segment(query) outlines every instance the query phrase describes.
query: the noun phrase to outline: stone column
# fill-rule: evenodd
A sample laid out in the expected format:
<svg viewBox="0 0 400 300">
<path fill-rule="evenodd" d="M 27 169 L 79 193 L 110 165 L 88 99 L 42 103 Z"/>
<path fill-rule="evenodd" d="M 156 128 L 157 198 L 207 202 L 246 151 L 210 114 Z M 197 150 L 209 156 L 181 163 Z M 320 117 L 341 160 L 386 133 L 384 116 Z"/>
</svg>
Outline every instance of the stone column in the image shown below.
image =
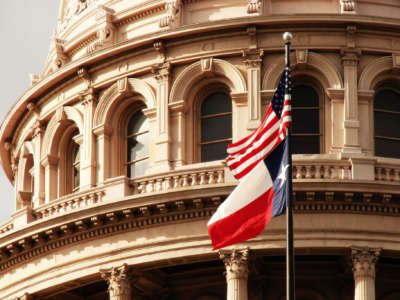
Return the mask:
<svg viewBox="0 0 400 300">
<path fill-rule="evenodd" d="M 117 267 L 113 267 L 109 269 L 104 269 L 100 270 L 101 277 L 107 281 L 109 288 L 108 288 L 110 300 L 131 300 L 131 284 L 129 276 L 129 269 L 127 264 L 123 264 L 122 266 Z"/>
<path fill-rule="evenodd" d="M 351 251 L 352 259 L 353 271 L 355 283 L 354 300 L 375 300 L 375 266 L 380 254 L 380 249 L 360 248 L 352 248 L 352 253 Z"/>
<path fill-rule="evenodd" d="M 248 272 L 249 274 L 248 264 L 249 248 L 243 249 L 235 249 L 231 251 L 231 253 L 220 252 L 220 257 L 223 261 L 225 265 L 226 271 L 225 273 L 227 282 L 227 300 L 247 300 L 248 298 L 247 283 L 248 285 Z"/>
</svg>

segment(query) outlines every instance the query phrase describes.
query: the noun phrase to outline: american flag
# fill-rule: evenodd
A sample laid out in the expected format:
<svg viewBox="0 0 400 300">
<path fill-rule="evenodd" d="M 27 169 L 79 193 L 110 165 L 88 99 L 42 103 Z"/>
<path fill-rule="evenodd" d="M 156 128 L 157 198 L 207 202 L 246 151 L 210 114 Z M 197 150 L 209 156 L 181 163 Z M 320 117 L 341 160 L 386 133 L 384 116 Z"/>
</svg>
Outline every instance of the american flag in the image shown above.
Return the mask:
<svg viewBox="0 0 400 300">
<path fill-rule="evenodd" d="M 228 153 L 227 164 L 235 178 L 240 180 L 254 168 L 258 162 L 262 160 L 270 153 L 284 140 L 288 133 L 288 130 L 291 124 L 291 109 L 290 86 L 290 70 L 287 66 L 282 73 L 277 89 L 274 94 L 273 98 L 260 126 L 256 131 L 238 142 L 228 145 L 227 151 Z"/>
</svg>

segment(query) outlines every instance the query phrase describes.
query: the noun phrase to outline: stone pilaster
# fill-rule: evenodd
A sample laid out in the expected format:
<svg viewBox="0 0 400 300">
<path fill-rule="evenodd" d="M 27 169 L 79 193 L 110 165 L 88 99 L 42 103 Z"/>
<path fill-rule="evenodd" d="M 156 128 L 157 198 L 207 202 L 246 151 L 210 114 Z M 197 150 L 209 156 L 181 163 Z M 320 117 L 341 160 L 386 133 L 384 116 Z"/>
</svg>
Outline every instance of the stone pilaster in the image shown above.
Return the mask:
<svg viewBox="0 0 400 300">
<path fill-rule="evenodd" d="M 342 58 L 344 77 L 344 131 L 344 141 L 343 152 L 361 153 L 361 149 L 359 139 L 359 133 L 360 123 L 358 117 L 358 91 L 357 72 L 359 51 L 356 48 L 356 28 L 353 26 L 348 26 L 347 31 L 347 38 L 346 40 L 347 48 L 342 51 Z"/>
<path fill-rule="evenodd" d="M 258 128 L 261 122 L 262 115 L 261 112 L 261 71 L 262 63 L 263 51 L 252 50 L 249 52 L 244 54 L 245 58 L 244 62 L 247 67 L 247 74 L 248 96 L 248 121 L 247 128 L 250 132 Z"/>
<path fill-rule="evenodd" d="M 45 203 L 51 202 L 49 201 L 57 198 L 57 191 L 58 169 L 58 158 L 54 156 L 50 155 L 48 155 L 43 159 L 42 159 L 41 163 L 44 168 L 45 178 Z"/>
<path fill-rule="evenodd" d="M 248 293 L 247 289 L 249 268 L 248 269 L 249 248 L 244 249 L 233 249 L 230 253 L 226 252 L 220 252 L 220 257 L 223 261 L 225 265 L 226 271 L 225 273 L 227 282 L 227 300 L 248 300 Z"/>
<path fill-rule="evenodd" d="M 95 185 L 96 177 L 95 140 L 93 132 L 93 119 L 96 106 L 97 102 L 97 96 L 94 91 L 91 87 L 91 80 L 89 74 L 86 69 L 82 68 L 78 70 L 78 76 L 87 84 L 87 88 L 81 95 L 81 102 L 84 108 L 84 117 L 83 132 L 79 133 L 83 135 L 83 146 L 81 149 L 80 176 L 80 190 L 86 190 L 90 188 Z"/>
<path fill-rule="evenodd" d="M 45 130 L 43 126 L 38 122 L 37 122 L 33 131 L 33 135 L 32 140 L 34 147 L 34 152 L 33 156 L 34 168 L 33 172 L 34 182 L 33 181 L 34 187 L 33 186 L 34 193 L 32 199 L 36 206 L 40 205 L 40 204 L 44 203 L 45 193 L 45 178 L 44 169 L 40 163 L 41 151 L 41 147 Z"/>
<path fill-rule="evenodd" d="M 97 176 L 97 184 L 102 185 L 106 179 L 111 178 L 111 162 L 110 158 L 111 139 L 112 129 L 109 125 L 105 124 L 92 129 L 96 137 L 97 151 L 97 162 L 96 166 Z"/>
<path fill-rule="evenodd" d="M 155 152 L 156 156 L 154 162 L 154 171 L 168 171 L 170 168 L 170 141 L 169 114 L 168 103 L 170 84 L 170 64 L 160 64 L 162 65 L 153 68 L 154 76 L 157 82 L 157 106 L 156 133 Z"/>
<path fill-rule="evenodd" d="M 117 267 L 113 267 L 109 269 L 104 269 L 100 270 L 100 275 L 101 273 L 102 278 L 106 280 L 108 284 L 108 289 L 110 300 L 131 300 L 132 295 L 131 288 L 131 284 L 129 276 L 129 269 L 127 264 L 123 264 L 122 266 Z"/>
<path fill-rule="evenodd" d="M 351 253 L 352 259 L 353 271 L 355 283 L 354 300 L 375 300 L 375 266 L 380 254 L 380 249 L 360 248 L 353 248 Z"/>
<path fill-rule="evenodd" d="M 44 169 L 40 162 L 41 154 L 41 147 L 43 140 L 45 129 L 44 125 L 42 123 L 39 119 L 39 111 L 37 107 L 34 103 L 31 102 L 27 104 L 27 109 L 35 114 L 36 120 L 32 129 L 32 134 L 33 156 L 33 174 L 34 182 L 32 200 L 36 208 L 39 205 L 44 203 L 45 193 L 45 186 L 44 182 L 45 180 Z"/>
</svg>

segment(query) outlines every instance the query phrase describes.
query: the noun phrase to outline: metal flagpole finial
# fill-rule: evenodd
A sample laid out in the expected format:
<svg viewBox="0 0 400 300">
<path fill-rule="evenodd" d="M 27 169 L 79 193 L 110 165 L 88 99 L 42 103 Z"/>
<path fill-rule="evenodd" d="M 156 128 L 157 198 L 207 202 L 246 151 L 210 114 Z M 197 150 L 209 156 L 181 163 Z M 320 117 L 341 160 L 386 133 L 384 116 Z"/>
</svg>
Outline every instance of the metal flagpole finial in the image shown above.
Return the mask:
<svg viewBox="0 0 400 300">
<path fill-rule="evenodd" d="M 293 36 L 291 32 L 285 32 L 283 35 L 283 40 L 286 42 L 284 43 L 288 43 L 292 40 Z"/>
</svg>

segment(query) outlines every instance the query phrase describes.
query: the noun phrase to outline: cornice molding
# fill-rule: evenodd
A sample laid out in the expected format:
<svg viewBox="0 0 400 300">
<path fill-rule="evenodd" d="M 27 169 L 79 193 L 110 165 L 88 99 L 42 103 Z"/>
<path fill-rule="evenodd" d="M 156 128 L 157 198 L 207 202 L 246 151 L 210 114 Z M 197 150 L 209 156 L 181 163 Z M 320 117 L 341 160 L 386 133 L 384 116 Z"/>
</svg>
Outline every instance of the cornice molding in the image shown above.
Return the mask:
<svg viewBox="0 0 400 300">
<path fill-rule="evenodd" d="M 199 198 L 182 201 L 173 201 L 162 204 L 155 204 L 133 207 L 128 209 L 116 210 L 95 215 L 53 227 L 47 228 L 34 234 L 26 236 L 11 243 L 3 245 L 0 249 L 0 273 L 7 271 L 14 266 L 47 254 L 57 249 L 88 240 L 142 229 L 185 221 L 201 220 L 211 217 L 216 208 L 221 202 L 222 197 L 209 197 L 205 198 Z"/>
<path fill-rule="evenodd" d="M 13 267 L 49 253 L 63 247 L 93 239 L 97 239 L 125 232 L 145 229 L 157 226 L 162 226 L 184 222 L 208 219 L 214 212 L 225 196 L 218 196 L 200 197 L 178 200 L 161 203 L 157 201 L 147 205 L 135 206 L 128 208 L 113 209 L 75 220 L 53 226 L 47 226 L 42 230 L 38 230 L 31 234 L 26 234 L 20 238 L 15 238 L 12 242 L 3 244 L 0 248 L 0 273 L 7 271 Z M 398 216 L 400 209 L 400 196 L 393 194 L 334 191 L 325 192 L 309 190 L 307 191 L 295 191 L 294 196 L 294 211 L 298 214 L 321 214 L 326 213 Z"/>
</svg>

